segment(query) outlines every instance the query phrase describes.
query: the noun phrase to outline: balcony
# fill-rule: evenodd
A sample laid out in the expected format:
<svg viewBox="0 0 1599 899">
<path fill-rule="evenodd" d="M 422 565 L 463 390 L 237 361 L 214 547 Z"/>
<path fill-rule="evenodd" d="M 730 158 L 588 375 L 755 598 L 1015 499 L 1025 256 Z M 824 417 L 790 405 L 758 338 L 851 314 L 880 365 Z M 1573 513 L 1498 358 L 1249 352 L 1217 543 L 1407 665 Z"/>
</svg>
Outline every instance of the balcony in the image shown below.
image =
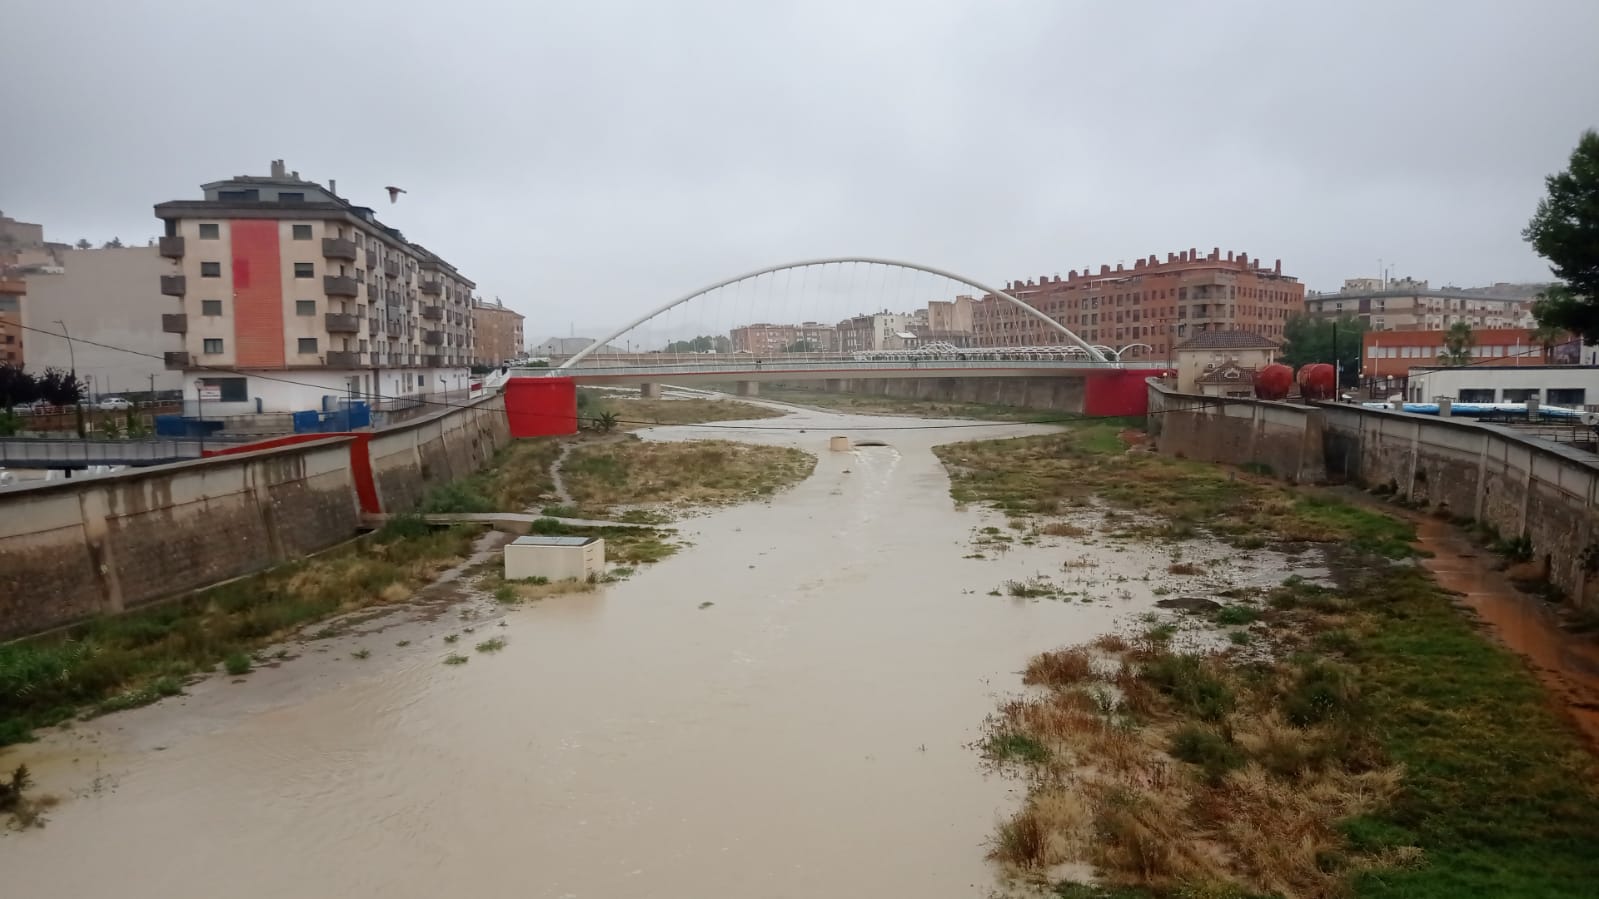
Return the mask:
<svg viewBox="0 0 1599 899">
<path fill-rule="evenodd" d="M 371 250 L 366 250 L 364 254 L 365 264 L 365 268 L 370 271 L 375 271 L 378 265 L 377 258 L 377 254 Z"/>
<path fill-rule="evenodd" d="M 180 236 L 162 236 L 159 241 L 159 253 L 162 257 L 180 259 L 185 255 L 185 239 Z"/>
<path fill-rule="evenodd" d="M 443 314 L 443 309 L 438 306 L 423 306 L 421 309 L 421 315 L 423 319 L 434 321 L 438 321 L 442 320 Z"/>
<path fill-rule="evenodd" d="M 187 368 L 190 364 L 190 355 L 188 352 L 176 351 L 169 351 L 164 353 L 164 364 L 166 369 L 182 369 Z"/>
<path fill-rule="evenodd" d="M 326 366 L 334 368 L 351 368 L 360 367 L 362 363 L 361 357 L 362 353 L 355 351 L 334 351 L 330 350 L 325 353 Z"/>
<path fill-rule="evenodd" d="M 425 367 L 436 368 L 440 368 L 445 366 L 444 357 L 437 355 L 427 355 L 421 357 L 421 365 Z"/>
<path fill-rule="evenodd" d="M 329 312 L 325 314 L 325 328 L 330 333 L 359 333 L 360 317 L 354 314 Z"/>
<path fill-rule="evenodd" d="M 324 238 L 322 242 L 323 257 L 330 259 L 340 259 L 354 262 L 357 257 L 357 245 L 351 240 L 336 238 Z"/>
<path fill-rule="evenodd" d="M 443 331 L 430 330 L 423 333 L 423 343 L 428 345 L 439 346 L 443 345 L 445 341 L 445 335 Z"/>
<path fill-rule="evenodd" d="M 359 295 L 359 285 L 353 277 L 344 276 L 326 275 L 324 279 L 324 290 L 327 295 L 354 298 Z"/>
<path fill-rule="evenodd" d="M 187 315 L 182 313 L 176 314 L 162 314 L 162 329 L 164 333 L 170 333 L 183 334 L 187 332 Z"/>
<path fill-rule="evenodd" d="M 389 258 L 384 261 L 383 269 L 386 275 L 392 277 L 398 277 L 400 273 L 401 269 L 399 261 L 393 258 Z"/>
<path fill-rule="evenodd" d="M 160 281 L 161 294 L 169 296 L 182 297 L 186 295 L 186 277 L 181 275 L 172 275 L 170 276 L 161 276 Z"/>
<path fill-rule="evenodd" d="M 425 295 L 434 296 L 440 295 L 442 288 L 442 282 L 435 280 L 424 280 L 419 283 L 420 292 Z"/>
<path fill-rule="evenodd" d="M 385 324 L 385 332 L 388 336 L 395 337 L 402 335 L 402 326 L 400 322 L 396 321 L 390 321 Z"/>
</svg>

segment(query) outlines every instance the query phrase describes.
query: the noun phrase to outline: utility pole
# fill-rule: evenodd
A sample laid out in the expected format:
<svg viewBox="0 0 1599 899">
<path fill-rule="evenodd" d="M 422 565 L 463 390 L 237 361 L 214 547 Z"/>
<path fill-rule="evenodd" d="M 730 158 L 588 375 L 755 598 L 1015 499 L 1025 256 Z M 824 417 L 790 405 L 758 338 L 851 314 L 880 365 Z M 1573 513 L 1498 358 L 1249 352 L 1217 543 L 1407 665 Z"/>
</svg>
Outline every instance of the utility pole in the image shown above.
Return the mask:
<svg viewBox="0 0 1599 899">
<path fill-rule="evenodd" d="M 82 407 L 81 389 L 76 377 L 75 358 L 75 348 L 65 323 L 61 320 L 53 321 L 60 326 L 62 335 L 67 342 L 69 351 L 70 376 L 75 393 L 75 412 L 77 433 L 80 439 L 86 439 L 86 430 Z"/>
</svg>

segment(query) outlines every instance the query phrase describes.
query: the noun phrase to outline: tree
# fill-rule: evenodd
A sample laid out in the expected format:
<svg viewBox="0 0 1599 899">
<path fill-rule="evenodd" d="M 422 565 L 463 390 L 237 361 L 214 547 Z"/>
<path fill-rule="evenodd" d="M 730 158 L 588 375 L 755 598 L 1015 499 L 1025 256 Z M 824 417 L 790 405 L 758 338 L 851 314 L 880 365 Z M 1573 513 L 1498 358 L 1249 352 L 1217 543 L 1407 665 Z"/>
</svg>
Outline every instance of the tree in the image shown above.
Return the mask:
<svg viewBox="0 0 1599 899">
<path fill-rule="evenodd" d="M 1290 319 L 1284 326 L 1285 346 L 1281 355 L 1282 362 L 1298 368 L 1313 363 L 1337 364 L 1340 384 L 1355 384 L 1359 377 L 1362 336 L 1367 331 L 1367 323 L 1348 314 L 1333 320 L 1301 316 Z"/>
<path fill-rule="evenodd" d="M 1575 333 L 1588 342 L 1599 342 L 1599 132 L 1590 129 L 1583 134 L 1571 156 L 1568 169 L 1546 177 L 1547 196 L 1540 200 L 1536 211 L 1521 235 L 1537 252 L 1551 263 L 1551 271 L 1565 283 L 1543 293 L 1532 309 L 1539 324 L 1554 326 Z"/>
<path fill-rule="evenodd" d="M 124 246 L 119 237 L 113 237 L 111 240 L 104 243 L 102 248 L 122 248 Z"/>
<path fill-rule="evenodd" d="M 31 403 L 40 398 L 36 379 L 22 368 L 10 363 L 0 364 L 0 407 L 9 410 L 16 406 Z"/>
<path fill-rule="evenodd" d="M 55 406 L 67 406 L 75 404 L 81 400 L 86 393 L 84 383 L 72 375 L 52 367 L 46 369 L 43 374 L 35 378 L 38 397 Z"/>
<path fill-rule="evenodd" d="M 818 342 L 810 338 L 802 338 L 789 344 L 783 348 L 783 352 L 794 353 L 807 353 L 820 352 L 821 348 Z"/>
<path fill-rule="evenodd" d="M 1543 364 L 1551 364 L 1553 356 L 1553 349 L 1555 345 L 1566 342 L 1568 333 L 1564 328 L 1554 325 L 1541 323 L 1531 331 L 1529 336 L 1532 341 L 1541 347 L 1541 356 Z"/>
<path fill-rule="evenodd" d="M 91 249 L 93 244 L 85 238 L 80 238 L 75 245 L 77 249 Z"/>
<path fill-rule="evenodd" d="M 729 352 L 731 348 L 731 341 L 725 337 L 714 337 L 707 335 L 702 335 L 688 340 L 673 341 L 666 346 L 665 353 L 688 353 Z"/>
<path fill-rule="evenodd" d="M 1448 329 L 1444 338 L 1444 347 L 1438 356 L 1438 364 L 1446 366 L 1463 366 L 1471 364 L 1471 351 L 1476 341 L 1468 322 L 1456 321 Z"/>
</svg>

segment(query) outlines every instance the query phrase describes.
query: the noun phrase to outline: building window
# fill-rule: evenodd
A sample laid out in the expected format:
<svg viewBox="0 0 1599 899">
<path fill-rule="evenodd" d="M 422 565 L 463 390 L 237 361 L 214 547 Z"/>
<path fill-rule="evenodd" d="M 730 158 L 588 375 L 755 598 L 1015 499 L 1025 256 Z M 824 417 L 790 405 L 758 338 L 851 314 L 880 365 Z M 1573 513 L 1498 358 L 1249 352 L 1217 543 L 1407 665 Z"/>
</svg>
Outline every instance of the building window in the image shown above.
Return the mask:
<svg viewBox="0 0 1599 899">
<path fill-rule="evenodd" d="M 419 373 L 416 377 L 416 386 L 419 388 L 424 386 L 424 376 Z"/>
<path fill-rule="evenodd" d="M 294 276 L 297 278 L 313 278 L 315 274 L 315 270 L 314 263 L 304 262 L 296 262 L 294 265 Z"/>
<path fill-rule="evenodd" d="M 198 226 L 198 235 L 200 239 L 211 240 L 219 239 L 220 235 L 220 226 L 216 223 L 200 223 Z"/>
<path fill-rule="evenodd" d="M 206 338 L 203 342 L 203 352 L 206 354 L 220 354 L 224 351 L 222 338 Z"/>
<path fill-rule="evenodd" d="M 316 313 L 316 302 L 313 300 L 297 300 L 295 306 L 297 316 L 314 316 Z"/>
<path fill-rule="evenodd" d="M 1531 389 L 1515 389 L 1507 388 L 1502 391 L 1502 402 L 1511 403 L 1524 403 L 1530 400 L 1539 400 L 1540 390 L 1535 388 Z"/>
<path fill-rule="evenodd" d="M 1586 402 L 1586 393 L 1585 388 L 1548 388 L 1547 393 L 1547 401 L 1550 405 L 1565 406 L 1583 406 Z"/>
<path fill-rule="evenodd" d="M 317 338 L 306 338 L 302 337 L 297 340 L 297 352 L 301 354 L 314 354 L 318 352 L 318 342 Z"/>
<path fill-rule="evenodd" d="M 227 378 L 205 378 L 198 381 L 200 385 L 219 388 L 219 402 L 244 402 L 248 400 L 247 379 L 242 377 L 229 377 Z"/>
<path fill-rule="evenodd" d="M 212 278 L 221 276 L 220 266 L 220 262 L 201 262 L 201 273 L 202 277 Z"/>
<path fill-rule="evenodd" d="M 222 301 L 213 299 L 211 300 L 201 300 L 201 311 L 203 316 L 222 316 Z"/>
<path fill-rule="evenodd" d="M 295 240 L 312 240 L 312 226 L 308 224 L 294 224 L 292 227 L 292 238 Z"/>
<path fill-rule="evenodd" d="M 238 189 L 234 190 L 219 190 L 217 199 L 222 202 L 255 202 L 259 200 L 259 191 L 255 189 Z"/>
<path fill-rule="evenodd" d="M 277 196 L 279 202 L 305 202 L 305 194 L 302 192 L 288 192 L 280 191 Z"/>
<path fill-rule="evenodd" d="M 1464 388 L 1459 391 L 1458 401 L 1464 403 L 1493 403 L 1495 399 L 1495 389 L 1474 389 Z"/>
</svg>

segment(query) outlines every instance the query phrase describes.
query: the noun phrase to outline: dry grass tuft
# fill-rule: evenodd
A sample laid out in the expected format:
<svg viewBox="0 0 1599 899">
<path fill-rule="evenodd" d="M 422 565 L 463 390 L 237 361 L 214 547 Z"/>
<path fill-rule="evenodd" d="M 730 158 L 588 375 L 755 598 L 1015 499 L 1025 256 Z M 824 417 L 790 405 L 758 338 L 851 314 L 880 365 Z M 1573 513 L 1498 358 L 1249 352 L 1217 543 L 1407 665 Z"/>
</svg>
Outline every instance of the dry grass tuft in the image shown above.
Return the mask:
<svg viewBox="0 0 1599 899">
<path fill-rule="evenodd" d="M 1201 575 L 1204 571 L 1203 567 L 1193 562 L 1176 562 L 1169 565 L 1167 570 L 1169 574 L 1180 575 Z"/>
<path fill-rule="evenodd" d="M 796 449 L 719 441 L 653 442 L 626 440 L 617 442 L 586 444 L 570 452 L 563 466 L 563 477 L 574 500 L 584 508 L 602 509 L 610 506 L 673 502 L 695 505 L 726 504 L 770 495 L 808 477 L 817 462 L 815 456 Z"/>
<path fill-rule="evenodd" d="M 1040 533 L 1049 536 L 1081 538 L 1089 535 L 1093 532 L 1088 528 L 1067 522 L 1053 522 L 1040 527 Z"/>
<path fill-rule="evenodd" d="M 1024 672 L 1023 683 L 1031 685 L 1045 685 L 1058 688 L 1074 685 L 1092 677 L 1094 673 L 1093 660 L 1088 651 L 1080 647 L 1043 653 L 1030 660 Z"/>
<path fill-rule="evenodd" d="M 1105 634 L 1095 639 L 1091 645 L 1102 651 L 1110 653 L 1119 653 L 1124 652 L 1130 648 L 1130 644 L 1123 636 L 1116 634 Z"/>
<path fill-rule="evenodd" d="M 412 596 L 412 589 L 407 584 L 396 581 L 384 587 L 380 592 L 381 599 L 385 602 L 400 602 Z"/>
</svg>

